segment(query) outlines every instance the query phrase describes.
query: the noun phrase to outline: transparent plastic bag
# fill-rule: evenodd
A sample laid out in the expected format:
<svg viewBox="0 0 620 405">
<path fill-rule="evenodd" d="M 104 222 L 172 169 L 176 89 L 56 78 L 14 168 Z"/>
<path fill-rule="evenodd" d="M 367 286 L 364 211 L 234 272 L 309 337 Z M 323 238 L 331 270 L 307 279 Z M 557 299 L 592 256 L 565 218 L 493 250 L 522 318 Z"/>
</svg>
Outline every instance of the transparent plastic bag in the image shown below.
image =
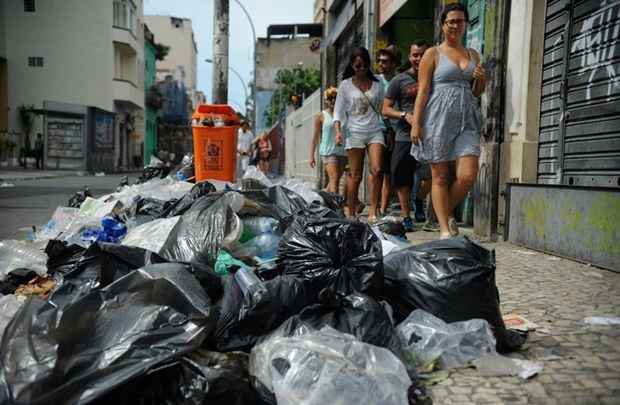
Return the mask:
<svg viewBox="0 0 620 405">
<path fill-rule="evenodd" d="M 255 166 L 249 166 L 244 173 L 243 178 L 242 176 L 242 181 L 253 180 L 258 182 L 266 187 L 270 187 L 274 185 L 272 181 L 261 171 Z"/>
<path fill-rule="evenodd" d="M 292 178 L 284 178 L 277 182 L 276 184 L 286 188 L 300 195 L 306 202 L 306 203 L 311 204 L 314 200 L 324 205 L 324 200 L 314 189 L 312 183 L 301 181 L 303 180 Z"/>
<path fill-rule="evenodd" d="M 325 404 L 340 405 L 360 404 L 408 405 L 408 389 L 412 383 L 404 366 L 393 353 L 386 349 L 361 342 L 351 335 L 344 334 L 326 326 L 322 330 L 291 337 L 274 337 L 255 347 L 252 351 L 250 359 L 250 372 L 264 387 L 273 392 L 279 405 L 321 405 Z"/>
<path fill-rule="evenodd" d="M 170 218 L 156 219 L 138 226 L 130 230 L 123 240 L 122 245 L 138 247 L 157 253 L 159 253 L 167 239 L 169 235 L 176 225 L 180 217 L 176 216 Z"/>
<path fill-rule="evenodd" d="M 35 235 L 35 240 L 42 241 L 54 239 L 63 233 L 68 231 L 72 224 L 78 216 L 79 209 L 59 206 L 57 207 L 48 223 L 41 228 Z"/>
<path fill-rule="evenodd" d="M 21 268 L 25 268 L 36 272 L 39 276 L 43 276 L 47 274 L 47 257 L 46 253 L 37 248 L 37 246 L 30 242 L 11 240 L 0 241 L 0 280 L 5 279 L 8 274 L 13 270 Z"/>
<path fill-rule="evenodd" d="M 487 320 L 477 319 L 451 323 L 449 324 L 438 318 L 422 310 L 415 310 L 396 328 L 408 360 L 413 367 L 425 367 L 437 359 L 441 368 L 446 369 L 461 367 L 474 360 L 488 354 L 496 354 L 495 344 L 496 342 Z"/>
<path fill-rule="evenodd" d="M 543 364 L 534 362 L 528 360 L 514 359 L 499 355 L 486 355 L 472 362 L 473 363 L 482 376 L 488 377 L 493 376 L 508 376 L 506 375 L 518 376 L 523 379 L 528 379 L 539 373 L 543 370 Z"/>
</svg>

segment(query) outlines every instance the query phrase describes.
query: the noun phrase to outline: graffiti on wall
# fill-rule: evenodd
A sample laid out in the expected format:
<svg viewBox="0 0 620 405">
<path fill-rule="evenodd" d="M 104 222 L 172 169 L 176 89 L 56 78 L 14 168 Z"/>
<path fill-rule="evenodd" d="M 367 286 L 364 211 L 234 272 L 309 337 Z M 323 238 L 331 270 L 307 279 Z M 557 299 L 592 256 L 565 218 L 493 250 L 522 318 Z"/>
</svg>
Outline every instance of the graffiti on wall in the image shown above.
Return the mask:
<svg viewBox="0 0 620 405">
<path fill-rule="evenodd" d="M 610 63 L 614 57 L 617 45 L 616 41 L 620 38 L 620 6 L 616 6 L 591 16 L 584 20 L 578 33 L 580 37 L 572 43 L 571 54 L 581 52 L 580 65 L 580 72 L 590 71 L 587 83 L 585 99 L 589 100 L 593 98 L 592 89 L 596 85 L 595 81 L 607 81 L 607 87 L 604 95 L 608 97 L 614 94 L 614 89 L 620 86 L 620 77 L 616 71 L 616 65 Z"/>
</svg>

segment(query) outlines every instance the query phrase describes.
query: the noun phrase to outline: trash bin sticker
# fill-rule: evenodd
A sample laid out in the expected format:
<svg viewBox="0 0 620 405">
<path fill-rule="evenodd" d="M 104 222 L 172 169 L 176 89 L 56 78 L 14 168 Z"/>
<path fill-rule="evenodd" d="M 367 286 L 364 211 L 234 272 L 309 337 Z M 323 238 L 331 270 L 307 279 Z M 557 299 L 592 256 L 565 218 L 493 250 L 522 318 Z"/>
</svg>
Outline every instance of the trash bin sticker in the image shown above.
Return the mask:
<svg viewBox="0 0 620 405">
<path fill-rule="evenodd" d="M 207 151 L 206 166 L 207 170 L 217 171 L 221 171 L 223 168 L 223 158 L 222 154 L 223 148 L 223 140 L 207 140 Z"/>
</svg>

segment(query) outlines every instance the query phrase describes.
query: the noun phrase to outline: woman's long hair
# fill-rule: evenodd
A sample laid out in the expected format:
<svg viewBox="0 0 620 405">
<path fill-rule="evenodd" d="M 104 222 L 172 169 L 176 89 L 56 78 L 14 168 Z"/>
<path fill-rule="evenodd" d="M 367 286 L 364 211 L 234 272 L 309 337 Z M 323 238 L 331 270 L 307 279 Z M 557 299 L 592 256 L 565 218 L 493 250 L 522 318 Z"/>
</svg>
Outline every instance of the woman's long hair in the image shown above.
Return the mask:
<svg viewBox="0 0 620 405">
<path fill-rule="evenodd" d="M 363 47 L 357 47 L 352 51 L 349 62 L 343 74 L 343 80 L 350 78 L 354 75 L 354 71 L 352 66 L 354 61 L 358 57 L 362 58 L 367 68 L 366 73 L 367 78 L 372 81 L 378 81 L 371 69 L 371 61 L 369 53 L 367 49 Z"/>
</svg>

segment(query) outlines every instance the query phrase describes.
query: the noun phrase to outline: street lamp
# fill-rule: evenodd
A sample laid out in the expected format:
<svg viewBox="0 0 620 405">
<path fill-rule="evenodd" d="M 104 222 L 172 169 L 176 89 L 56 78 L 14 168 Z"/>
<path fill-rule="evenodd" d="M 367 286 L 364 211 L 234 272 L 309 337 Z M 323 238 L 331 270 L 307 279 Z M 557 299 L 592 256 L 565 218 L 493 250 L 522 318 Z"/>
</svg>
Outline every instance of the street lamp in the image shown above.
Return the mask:
<svg viewBox="0 0 620 405">
<path fill-rule="evenodd" d="M 253 38 L 254 42 L 253 73 L 253 107 L 254 121 L 252 126 L 256 132 L 257 128 L 256 129 L 257 122 L 257 112 L 258 110 L 256 102 L 256 92 L 257 94 L 256 81 L 257 74 L 256 70 L 257 58 L 256 52 L 257 48 L 257 38 L 255 29 L 253 21 L 250 15 L 246 9 L 243 5 L 239 0 L 234 0 L 240 7 L 245 14 L 248 20 L 252 30 Z"/>
<path fill-rule="evenodd" d="M 241 81 L 243 90 L 244 90 L 245 96 L 246 101 L 249 97 L 245 82 L 239 72 L 231 66 L 229 65 L 228 67 L 238 78 Z M 213 63 L 212 59 L 207 58 L 206 60 L 205 58 L 205 62 L 209 63 Z"/>
</svg>

